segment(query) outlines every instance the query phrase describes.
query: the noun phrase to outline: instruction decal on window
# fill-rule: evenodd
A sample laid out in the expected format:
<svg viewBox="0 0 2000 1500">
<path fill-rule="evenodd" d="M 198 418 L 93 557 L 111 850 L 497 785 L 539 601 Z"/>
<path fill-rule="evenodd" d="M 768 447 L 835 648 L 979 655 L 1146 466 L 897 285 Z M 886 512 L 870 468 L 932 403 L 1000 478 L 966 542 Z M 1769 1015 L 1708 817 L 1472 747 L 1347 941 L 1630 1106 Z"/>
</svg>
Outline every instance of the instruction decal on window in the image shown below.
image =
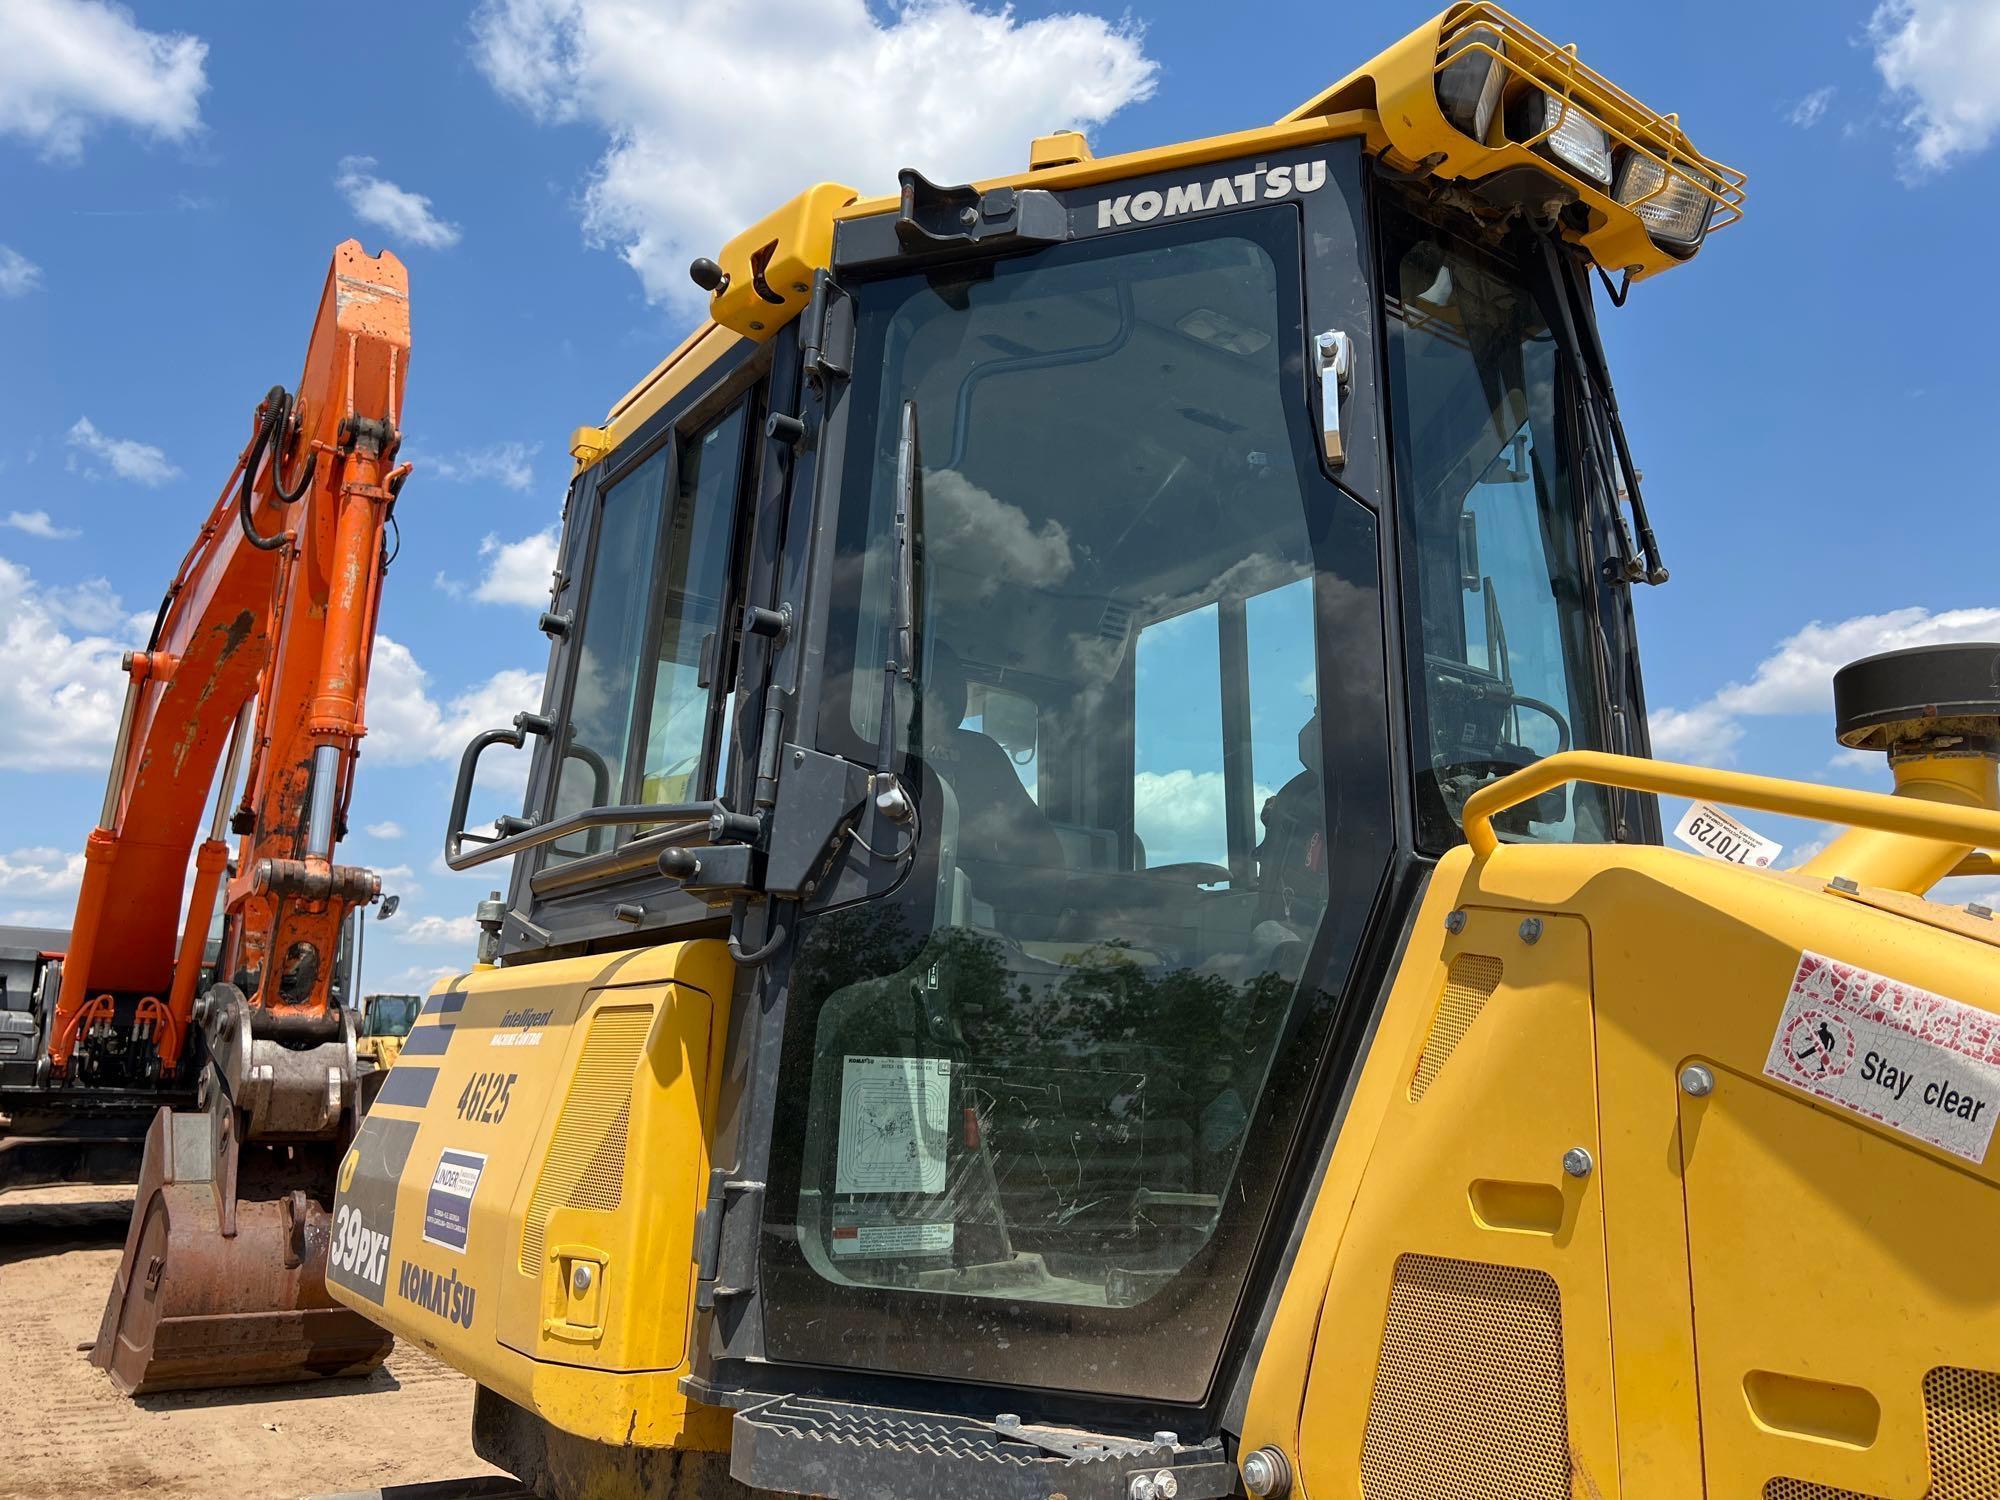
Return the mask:
<svg viewBox="0 0 2000 1500">
<path fill-rule="evenodd" d="M 838 1194 L 938 1194 L 946 1184 L 946 1135 L 952 1063 L 947 1059 L 848 1055 L 844 1059 L 835 1190 Z"/>
<path fill-rule="evenodd" d="M 835 1206 L 830 1246 L 836 1258 L 883 1258 L 949 1255 L 953 1251 L 956 1225 L 953 1219 L 910 1220 L 893 1217 L 880 1205 L 853 1203 Z"/>
<path fill-rule="evenodd" d="M 1808 950 L 1802 954 L 1764 1066 L 1765 1075 L 1976 1163 L 1984 1161 L 2000 1110 L 2000 1016 Z"/>
</svg>

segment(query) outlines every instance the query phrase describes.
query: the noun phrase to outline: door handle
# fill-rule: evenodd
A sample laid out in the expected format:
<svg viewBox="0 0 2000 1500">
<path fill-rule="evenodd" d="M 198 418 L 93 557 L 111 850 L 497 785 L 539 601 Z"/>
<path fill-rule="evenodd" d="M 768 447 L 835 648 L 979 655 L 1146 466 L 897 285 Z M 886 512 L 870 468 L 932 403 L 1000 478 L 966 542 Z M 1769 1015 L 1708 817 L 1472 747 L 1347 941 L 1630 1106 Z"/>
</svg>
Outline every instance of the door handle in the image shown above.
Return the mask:
<svg viewBox="0 0 2000 1500">
<path fill-rule="evenodd" d="M 1323 452 L 1327 463 L 1334 468 L 1344 467 L 1347 455 L 1346 439 L 1342 426 L 1342 404 L 1351 382 L 1353 359 L 1353 345 L 1349 335 L 1340 329 L 1330 329 L 1317 335 L 1315 341 L 1315 358 L 1320 382 Z"/>
</svg>

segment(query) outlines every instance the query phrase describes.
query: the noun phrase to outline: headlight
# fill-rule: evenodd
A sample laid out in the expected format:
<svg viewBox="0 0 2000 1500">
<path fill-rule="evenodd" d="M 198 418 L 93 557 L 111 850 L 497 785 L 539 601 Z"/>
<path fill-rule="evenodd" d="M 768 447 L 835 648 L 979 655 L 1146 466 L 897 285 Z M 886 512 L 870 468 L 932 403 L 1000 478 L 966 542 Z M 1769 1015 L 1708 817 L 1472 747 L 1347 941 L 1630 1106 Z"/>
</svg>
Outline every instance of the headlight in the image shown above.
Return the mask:
<svg viewBox="0 0 2000 1500">
<path fill-rule="evenodd" d="M 1613 179 L 1610 137 L 1605 130 L 1569 102 L 1536 89 L 1518 98 L 1509 108 L 1507 122 L 1509 138 L 1524 143 L 1533 143 L 1532 149 L 1562 163 L 1599 184 L 1609 186 Z"/>
<path fill-rule="evenodd" d="M 1645 223 L 1652 238 L 1663 245 L 1690 251 L 1698 246 L 1709 225 L 1715 200 L 1696 183 L 1718 192 L 1720 184 L 1682 163 L 1676 163 L 1672 173 L 1652 158 L 1634 151 L 1627 153 L 1619 171 L 1614 196 L 1617 202 L 1631 208 Z"/>
<path fill-rule="evenodd" d="M 1436 90 L 1440 106 L 1447 120 L 1460 131 L 1484 144 L 1501 96 L 1504 74 L 1497 55 L 1505 50 L 1500 33 L 1486 26 L 1473 26 L 1460 33 L 1446 49 L 1446 61 L 1437 74 Z M 1469 51 L 1476 46 L 1492 50 Z"/>
</svg>

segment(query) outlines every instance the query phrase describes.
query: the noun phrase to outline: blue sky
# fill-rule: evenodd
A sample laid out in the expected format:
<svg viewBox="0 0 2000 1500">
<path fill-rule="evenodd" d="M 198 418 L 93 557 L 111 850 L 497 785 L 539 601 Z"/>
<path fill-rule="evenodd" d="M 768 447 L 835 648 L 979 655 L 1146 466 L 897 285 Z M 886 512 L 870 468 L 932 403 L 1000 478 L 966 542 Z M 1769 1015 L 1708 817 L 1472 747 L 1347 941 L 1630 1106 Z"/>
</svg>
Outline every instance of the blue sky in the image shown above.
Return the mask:
<svg viewBox="0 0 2000 1500">
<path fill-rule="evenodd" d="M 949 181 L 1023 162 L 1029 136 L 1071 119 L 1108 152 L 1270 120 L 1428 17 L 1430 4 L 1243 4 L 1145 3 L 1097 15 L 1024 2 L 1005 15 L 957 0 L 900 8 L 857 1 L 536 0 L 400 7 L 394 28 L 347 36 L 305 7 L 137 4 L 9 0 L 0 10 L 0 462 L 0 920 L 66 922 L 116 714 L 117 664 L 227 472 L 259 393 L 296 375 L 327 255 L 344 236 L 395 248 L 411 268 L 414 330 L 402 551 L 387 594 L 351 857 L 386 869 L 405 910 L 372 930 L 369 988 L 416 985 L 469 954 L 469 909 L 487 882 L 443 873 L 436 858 L 453 765 L 466 734 L 535 701 L 546 649 L 533 625 L 568 464 L 563 446 L 679 339 L 693 308 L 680 268 L 759 212 L 822 176 L 882 189 L 904 161 Z M 1645 100 L 1678 112 L 1703 147 L 1751 173 L 1750 212 L 1687 268 L 1644 285 L 1605 322 L 1620 395 L 1674 582 L 1640 594 L 1642 640 L 1662 751 L 1790 775 L 1877 785 L 1882 768 L 1835 756 L 1826 681 L 1832 666 L 1873 649 L 1943 638 L 2000 638 L 1994 488 L 1984 454 L 1996 404 L 1995 305 L 1984 267 L 2000 224 L 2000 0 L 1621 8 L 1543 0 L 1524 15 Z M 1757 818 L 1797 845 L 1819 833 Z"/>
</svg>

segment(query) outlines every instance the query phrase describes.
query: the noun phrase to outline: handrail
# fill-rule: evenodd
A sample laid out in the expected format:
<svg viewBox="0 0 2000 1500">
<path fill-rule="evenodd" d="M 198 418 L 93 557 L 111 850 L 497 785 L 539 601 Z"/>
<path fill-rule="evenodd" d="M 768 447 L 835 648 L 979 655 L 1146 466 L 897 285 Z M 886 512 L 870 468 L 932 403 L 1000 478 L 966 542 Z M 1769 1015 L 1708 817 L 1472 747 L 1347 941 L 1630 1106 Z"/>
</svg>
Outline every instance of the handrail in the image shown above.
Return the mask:
<svg viewBox="0 0 2000 1500">
<path fill-rule="evenodd" d="M 1570 782 L 1585 782 L 1632 791 L 1700 798 L 1777 814 L 1829 821 L 1975 848 L 2000 846 L 2000 812 L 1849 789 L 1596 751 L 1570 751 L 1552 755 L 1477 791 L 1466 801 L 1462 825 L 1475 857 L 1489 856 L 1500 846 L 1492 821 L 1501 812 Z"/>
<path fill-rule="evenodd" d="M 2000 874 L 2000 857 L 1993 851 L 1976 849 L 1966 855 L 1948 874 L 1947 878 L 1960 877 L 1992 877 Z"/>
</svg>

